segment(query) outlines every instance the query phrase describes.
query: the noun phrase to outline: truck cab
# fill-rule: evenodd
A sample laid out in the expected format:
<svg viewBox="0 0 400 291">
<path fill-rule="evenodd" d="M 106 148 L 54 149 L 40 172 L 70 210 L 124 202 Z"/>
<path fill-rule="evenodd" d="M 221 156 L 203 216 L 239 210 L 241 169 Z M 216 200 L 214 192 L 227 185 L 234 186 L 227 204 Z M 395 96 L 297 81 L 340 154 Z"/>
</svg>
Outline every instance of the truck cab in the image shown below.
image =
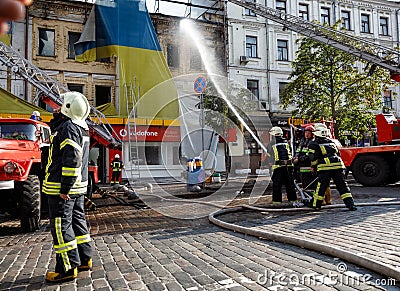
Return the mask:
<svg viewBox="0 0 400 291">
<path fill-rule="evenodd" d="M 0 118 L 0 193 L 3 202 L 0 208 L 5 209 L 7 211 L 12 210 L 20 218 L 22 230 L 29 231 L 33 231 L 38 229 L 40 225 L 41 195 L 40 187 L 44 172 L 45 162 L 46 162 L 50 139 L 50 127 L 46 124 L 40 121 L 22 118 Z"/>
</svg>

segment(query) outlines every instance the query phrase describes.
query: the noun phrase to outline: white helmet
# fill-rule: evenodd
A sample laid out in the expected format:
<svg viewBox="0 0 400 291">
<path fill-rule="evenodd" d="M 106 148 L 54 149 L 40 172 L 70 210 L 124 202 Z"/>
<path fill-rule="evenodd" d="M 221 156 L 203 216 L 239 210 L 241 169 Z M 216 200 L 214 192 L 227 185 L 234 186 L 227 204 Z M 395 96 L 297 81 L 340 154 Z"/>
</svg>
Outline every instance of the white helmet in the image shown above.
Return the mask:
<svg viewBox="0 0 400 291">
<path fill-rule="evenodd" d="M 118 159 L 120 158 L 120 155 L 119 154 L 115 154 L 115 158 Z"/>
<path fill-rule="evenodd" d="M 84 95 L 78 92 L 68 92 L 60 95 L 64 99 L 61 109 L 61 113 L 70 118 L 71 118 L 72 122 L 82 127 L 87 130 L 88 127 L 85 121 L 88 116 L 90 112 L 90 107 L 89 103 Z"/>
<path fill-rule="evenodd" d="M 38 111 L 33 111 L 32 115 L 39 117 L 40 117 L 40 112 Z"/>
<path fill-rule="evenodd" d="M 317 130 L 321 128 L 323 129 L 327 129 L 327 126 L 323 123 L 315 123 L 314 126 L 315 130 Z"/>
<path fill-rule="evenodd" d="M 322 137 L 329 137 L 330 133 L 329 129 L 321 127 L 317 128 L 315 132 L 314 131 L 315 136 Z"/>
<path fill-rule="evenodd" d="M 283 135 L 283 131 L 280 127 L 276 126 L 271 128 L 269 133 L 274 136 L 281 136 Z"/>
</svg>

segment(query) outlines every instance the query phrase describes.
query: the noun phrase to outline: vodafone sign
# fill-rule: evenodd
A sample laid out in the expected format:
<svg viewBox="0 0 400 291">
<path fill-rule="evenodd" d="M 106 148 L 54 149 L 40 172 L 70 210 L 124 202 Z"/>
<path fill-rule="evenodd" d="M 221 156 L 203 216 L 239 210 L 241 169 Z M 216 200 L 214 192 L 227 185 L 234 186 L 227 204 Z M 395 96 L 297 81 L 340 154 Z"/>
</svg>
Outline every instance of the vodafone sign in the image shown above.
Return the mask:
<svg viewBox="0 0 400 291">
<path fill-rule="evenodd" d="M 113 125 L 112 127 L 122 141 L 127 141 L 130 139 L 135 138 L 139 141 L 146 141 L 161 142 L 165 141 L 170 142 L 180 142 L 180 128 L 178 127 L 149 126 L 136 126 L 136 132 L 134 127 L 129 128 L 124 126 L 118 125 Z"/>
</svg>

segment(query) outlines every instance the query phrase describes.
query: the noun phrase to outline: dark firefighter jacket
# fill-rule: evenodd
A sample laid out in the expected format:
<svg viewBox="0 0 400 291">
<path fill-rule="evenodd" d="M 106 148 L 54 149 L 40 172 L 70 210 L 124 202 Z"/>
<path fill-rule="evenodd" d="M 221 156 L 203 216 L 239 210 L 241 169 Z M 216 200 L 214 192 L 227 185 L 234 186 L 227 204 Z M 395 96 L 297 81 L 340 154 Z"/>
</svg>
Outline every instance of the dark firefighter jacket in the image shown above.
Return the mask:
<svg viewBox="0 0 400 291">
<path fill-rule="evenodd" d="M 122 161 L 119 159 L 115 158 L 111 163 L 110 165 L 112 169 L 112 171 L 117 171 L 117 172 L 122 170 L 123 166 L 124 166 Z"/>
<path fill-rule="evenodd" d="M 272 162 L 273 164 L 272 169 L 275 169 L 284 166 L 291 166 L 292 164 L 292 157 L 290 147 L 288 143 L 284 138 L 278 136 L 268 144 L 267 148 L 267 152 L 268 162 Z"/>
<path fill-rule="evenodd" d="M 300 172 L 310 172 L 311 170 L 311 163 L 310 159 L 308 155 L 309 151 L 309 146 L 310 144 L 313 140 L 313 138 L 302 138 L 300 142 L 300 144 L 296 151 L 296 156 L 298 159 L 298 165 L 300 169 Z"/>
<path fill-rule="evenodd" d="M 87 192 L 88 172 L 88 168 L 89 146 L 90 140 L 88 131 L 75 124 L 67 117 L 57 128 L 50 138 L 51 146 L 50 144 L 48 163 L 46 167 L 46 172 L 43 184 L 43 192 L 50 195 L 69 194 L 83 194 Z"/>
<path fill-rule="evenodd" d="M 340 156 L 339 150 L 335 144 L 331 139 L 322 137 L 317 137 L 309 144 L 309 157 L 311 161 L 311 165 L 317 168 L 317 171 L 323 171 L 341 169 L 345 168 L 344 164 Z"/>
</svg>

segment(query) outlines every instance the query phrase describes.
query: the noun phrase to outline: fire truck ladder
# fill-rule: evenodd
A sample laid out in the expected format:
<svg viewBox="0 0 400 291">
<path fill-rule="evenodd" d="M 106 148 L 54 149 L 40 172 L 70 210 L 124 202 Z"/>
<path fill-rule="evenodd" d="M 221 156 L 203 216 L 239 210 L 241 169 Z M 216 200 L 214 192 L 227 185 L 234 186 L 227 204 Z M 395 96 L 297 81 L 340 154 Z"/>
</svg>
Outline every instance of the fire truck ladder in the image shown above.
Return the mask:
<svg viewBox="0 0 400 291">
<path fill-rule="evenodd" d="M 38 91 L 41 99 L 52 108 L 56 108 L 61 106 L 63 101 L 59 94 L 71 91 L 67 87 L 52 78 L 42 70 L 37 67 L 29 61 L 22 57 L 19 52 L 1 42 L 0 43 L 0 62 L 11 69 L 12 72 L 19 75 L 33 85 Z M 86 121 L 90 131 L 91 137 L 93 137 L 96 142 L 111 148 L 121 148 L 121 142 L 111 127 L 103 113 L 97 110 L 95 107 L 91 106 L 91 113 L 94 117 L 88 117 Z"/>
<path fill-rule="evenodd" d="M 124 84 L 124 88 L 127 102 L 126 105 L 127 112 L 129 115 L 127 124 L 129 153 L 129 157 L 130 167 L 129 169 L 130 173 L 131 181 L 134 182 L 140 181 L 140 161 L 138 145 L 137 134 L 137 117 L 136 106 L 139 99 L 135 96 L 139 96 L 139 89 L 136 85 L 136 79 L 135 82 L 128 84 Z M 134 133 L 133 135 L 130 133 Z"/>
<path fill-rule="evenodd" d="M 390 71 L 391 78 L 400 82 L 400 51 L 385 47 L 365 39 L 350 35 L 342 31 L 336 30 L 330 27 L 317 24 L 303 19 L 263 5 L 243 0 L 228 0 L 231 2 L 240 6 L 251 10 L 258 15 L 266 18 L 282 25 L 286 28 L 318 41 L 324 43 L 376 65 L 386 69 Z"/>
</svg>

